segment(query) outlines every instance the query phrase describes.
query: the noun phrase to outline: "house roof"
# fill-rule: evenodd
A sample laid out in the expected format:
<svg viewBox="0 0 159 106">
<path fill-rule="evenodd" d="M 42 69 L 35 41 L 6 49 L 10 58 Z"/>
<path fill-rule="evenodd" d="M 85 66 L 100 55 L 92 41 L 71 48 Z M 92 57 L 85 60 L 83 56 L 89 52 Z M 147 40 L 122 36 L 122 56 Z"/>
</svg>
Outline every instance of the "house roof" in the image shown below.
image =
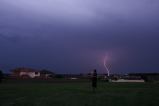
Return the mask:
<svg viewBox="0 0 159 106">
<path fill-rule="evenodd" d="M 31 68 L 27 68 L 23 67 L 21 68 L 17 68 L 12 70 L 12 72 L 16 72 L 14 73 L 21 72 L 39 72 L 39 71 Z"/>
<path fill-rule="evenodd" d="M 44 70 L 40 71 L 40 74 L 55 74 L 52 72 L 47 70 Z"/>
</svg>

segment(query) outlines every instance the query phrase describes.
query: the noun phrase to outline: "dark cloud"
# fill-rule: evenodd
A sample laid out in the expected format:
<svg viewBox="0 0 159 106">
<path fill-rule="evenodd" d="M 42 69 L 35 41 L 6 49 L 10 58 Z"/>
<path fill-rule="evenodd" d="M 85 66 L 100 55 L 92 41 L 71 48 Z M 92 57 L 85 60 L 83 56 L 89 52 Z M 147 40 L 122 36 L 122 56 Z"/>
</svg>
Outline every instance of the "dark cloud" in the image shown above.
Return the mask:
<svg viewBox="0 0 159 106">
<path fill-rule="evenodd" d="M 109 56 L 109 62 L 111 66 L 112 73 L 141 72 L 158 72 L 159 68 L 158 64 L 159 62 L 159 45 L 158 41 L 159 27 L 159 17 L 158 12 L 159 8 L 159 4 L 158 0 L 122 0 L 118 1 L 106 0 L 98 0 L 100 1 L 92 0 L 71 0 L 67 1 L 63 0 L 54 0 L 56 1 L 48 0 L 47 1 L 39 0 L 30 1 L 24 0 L 18 0 L 14 1 L 8 0 L 0 0 L 0 48 L 1 52 L 0 59 L 0 68 L 6 70 L 17 67 L 22 66 L 37 68 L 46 68 L 54 70 L 58 73 L 73 73 L 88 72 L 92 69 L 96 68 L 104 73 L 103 60 L 106 54 Z"/>
</svg>

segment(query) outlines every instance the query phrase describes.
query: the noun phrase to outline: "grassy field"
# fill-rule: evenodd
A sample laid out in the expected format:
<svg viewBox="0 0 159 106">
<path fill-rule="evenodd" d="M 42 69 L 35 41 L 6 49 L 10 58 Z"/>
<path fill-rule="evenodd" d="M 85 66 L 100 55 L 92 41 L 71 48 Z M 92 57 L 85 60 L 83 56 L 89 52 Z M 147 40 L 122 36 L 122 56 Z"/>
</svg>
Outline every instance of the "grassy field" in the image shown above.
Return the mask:
<svg viewBox="0 0 159 106">
<path fill-rule="evenodd" d="M 103 83 L 105 82 L 98 83 L 98 87 L 97 92 L 93 93 L 90 86 L 90 83 L 86 82 L 77 82 L 79 83 L 71 82 L 66 82 L 62 83 L 24 83 L 26 84 L 20 83 L 6 83 L 0 84 L 0 106 L 159 106 L 159 84 L 141 83 Z"/>
</svg>

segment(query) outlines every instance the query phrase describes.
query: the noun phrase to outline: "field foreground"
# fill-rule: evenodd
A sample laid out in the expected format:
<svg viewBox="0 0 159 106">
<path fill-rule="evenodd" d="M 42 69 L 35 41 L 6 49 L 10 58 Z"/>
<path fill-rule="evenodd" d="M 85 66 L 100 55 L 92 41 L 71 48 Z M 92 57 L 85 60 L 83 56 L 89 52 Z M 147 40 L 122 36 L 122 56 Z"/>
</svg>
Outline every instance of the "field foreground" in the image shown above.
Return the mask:
<svg viewBox="0 0 159 106">
<path fill-rule="evenodd" d="M 70 83 L 41 83 L 33 84 L 35 83 L 19 84 L 10 84 L 8 83 L 0 84 L 0 106 L 159 106 L 159 84 L 141 83 L 100 83 L 99 82 L 97 91 L 94 94 L 92 91 L 89 83 L 80 82 L 76 83 L 72 83 L 68 82 Z"/>
</svg>

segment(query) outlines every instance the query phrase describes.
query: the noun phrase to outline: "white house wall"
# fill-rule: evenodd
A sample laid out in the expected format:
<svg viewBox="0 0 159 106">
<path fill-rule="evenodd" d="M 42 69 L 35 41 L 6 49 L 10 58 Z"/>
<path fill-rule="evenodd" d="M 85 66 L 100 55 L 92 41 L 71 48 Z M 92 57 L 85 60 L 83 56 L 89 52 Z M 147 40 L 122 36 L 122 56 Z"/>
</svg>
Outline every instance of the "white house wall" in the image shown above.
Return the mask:
<svg viewBox="0 0 159 106">
<path fill-rule="evenodd" d="M 24 72 L 20 72 L 20 76 L 27 75 L 32 78 L 39 77 L 40 76 L 40 72 L 38 72 L 36 73 L 38 74 L 34 74 L 37 72 Z"/>
</svg>

